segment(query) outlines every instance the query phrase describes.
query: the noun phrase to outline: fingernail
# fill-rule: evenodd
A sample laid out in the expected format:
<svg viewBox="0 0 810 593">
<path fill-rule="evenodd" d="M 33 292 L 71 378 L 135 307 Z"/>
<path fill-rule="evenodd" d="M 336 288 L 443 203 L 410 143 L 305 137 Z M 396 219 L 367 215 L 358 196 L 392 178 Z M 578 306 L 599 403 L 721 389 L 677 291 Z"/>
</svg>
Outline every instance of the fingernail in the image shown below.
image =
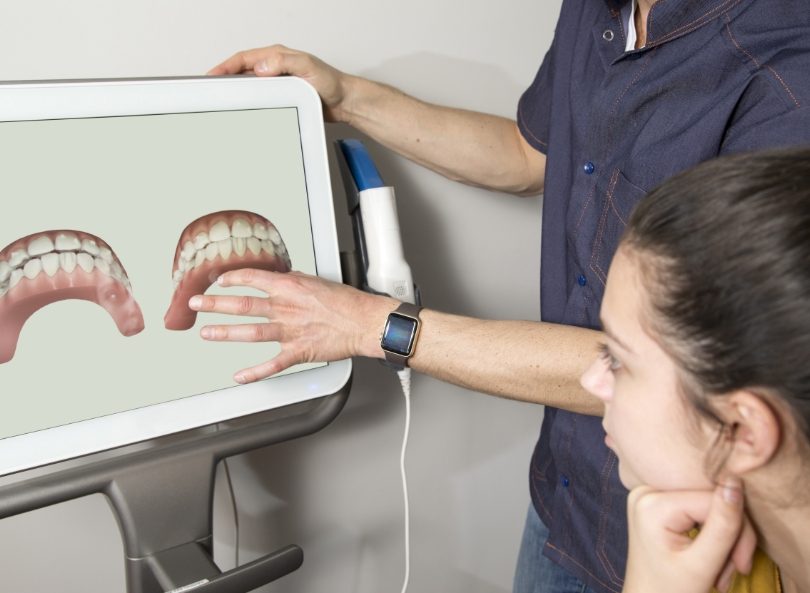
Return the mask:
<svg viewBox="0 0 810 593">
<path fill-rule="evenodd" d="M 198 295 L 194 296 L 189 299 L 189 307 L 193 309 L 195 309 L 199 308 L 202 304 L 202 297 Z"/>
<path fill-rule="evenodd" d="M 224 275 L 220 275 L 217 279 L 217 284 L 221 285 L 224 284 Z"/>
<path fill-rule="evenodd" d="M 208 327 L 202 327 L 200 331 L 201 337 L 205 339 L 211 338 L 213 334 L 211 329 Z"/>
<path fill-rule="evenodd" d="M 236 374 L 234 378 L 235 378 L 236 382 L 243 384 L 247 382 L 247 378 L 244 374 L 238 373 L 240 374 Z"/>
<path fill-rule="evenodd" d="M 735 476 L 727 476 L 723 483 L 722 490 L 723 499 L 730 504 L 737 505 L 741 503 L 742 499 L 742 484 L 739 478 Z"/>
<path fill-rule="evenodd" d="M 257 73 L 265 73 L 269 71 L 266 61 L 262 60 L 264 61 L 257 62 L 254 67 L 254 71 Z"/>
<path fill-rule="evenodd" d="M 728 592 L 731 586 L 734 575 L 734 568 L 733 564 L 728 564 L 725 568 L 719 578 L 717 584 L 717 589 L 723 593 Z"/>
</svg>

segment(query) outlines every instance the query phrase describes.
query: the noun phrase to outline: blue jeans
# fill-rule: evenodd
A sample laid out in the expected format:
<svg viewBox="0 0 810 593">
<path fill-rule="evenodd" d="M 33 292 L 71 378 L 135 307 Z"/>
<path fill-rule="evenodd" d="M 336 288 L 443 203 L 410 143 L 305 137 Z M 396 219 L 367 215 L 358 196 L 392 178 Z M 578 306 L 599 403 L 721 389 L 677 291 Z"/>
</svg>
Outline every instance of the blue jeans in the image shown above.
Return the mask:
<svg viewBox="0 0 810 593">
<path fill-rule="evenodd" d="M 513 593 L 594 593 L 584 583 L 560 566 L 545 556 L 542 551 L 549 534 L 548 528 L 543 524 L 532 505 L 530 503 L 521 544 L 513 585 Z"/>
</svg>

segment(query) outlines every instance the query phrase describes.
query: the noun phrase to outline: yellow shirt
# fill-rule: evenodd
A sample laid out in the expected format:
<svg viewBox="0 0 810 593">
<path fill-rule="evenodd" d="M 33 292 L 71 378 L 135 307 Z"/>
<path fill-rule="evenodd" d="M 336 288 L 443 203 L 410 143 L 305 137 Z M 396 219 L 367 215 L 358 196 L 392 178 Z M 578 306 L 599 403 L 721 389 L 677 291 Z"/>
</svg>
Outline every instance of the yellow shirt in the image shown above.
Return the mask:
<svg viewBox="0 0 810 593">
<path fill-rule="evenodd" d="M 753 559 L 752 569 L 749 575 L 736 574 L 728 593 L 781 593 L 782 590 L 778 567 L 773 562 L 763 551 L 757 550 Z"/>
</svg>

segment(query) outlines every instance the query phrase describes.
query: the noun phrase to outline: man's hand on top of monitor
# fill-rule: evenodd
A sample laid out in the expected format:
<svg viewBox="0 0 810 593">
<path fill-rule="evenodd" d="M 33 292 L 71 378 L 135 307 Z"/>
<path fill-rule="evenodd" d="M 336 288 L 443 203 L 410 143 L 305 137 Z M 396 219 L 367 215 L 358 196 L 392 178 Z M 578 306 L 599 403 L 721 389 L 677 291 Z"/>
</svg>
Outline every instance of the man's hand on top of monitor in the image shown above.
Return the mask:
<svg viewBox="0 0 810 593">
<path fill-rule="evenodd" d="M 258 76 L 274 76 L 291 75 L 304 79 L 313 86 L 321 98 L 324 108 L 324 114 L 327 121 L 350 123 L 341 108 L 347 96 L 354 77 L 344 73 L 327 64 L 313 55 L 277 44 L 266 47 L 240 51 L 209 71 L 208 75 L 231 75 L 249 73 L 254 73 Z"/>
</svg>

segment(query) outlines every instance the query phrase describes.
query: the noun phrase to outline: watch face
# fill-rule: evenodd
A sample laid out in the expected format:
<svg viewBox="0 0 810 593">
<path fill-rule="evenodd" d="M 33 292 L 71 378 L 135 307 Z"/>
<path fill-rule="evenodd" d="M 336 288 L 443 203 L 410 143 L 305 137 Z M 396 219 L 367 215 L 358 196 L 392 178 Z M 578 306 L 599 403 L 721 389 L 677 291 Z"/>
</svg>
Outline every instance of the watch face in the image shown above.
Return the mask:
<svg viewBox="0 0 810 593">
<path fill-rule="evenodd" d="M 415 319 L 394 313 L 391 313 L 388 318 L 381 341 L 381 347 L 386 350 L 405 356 L 410 355 L 418 323 Z"/>
</svg>

